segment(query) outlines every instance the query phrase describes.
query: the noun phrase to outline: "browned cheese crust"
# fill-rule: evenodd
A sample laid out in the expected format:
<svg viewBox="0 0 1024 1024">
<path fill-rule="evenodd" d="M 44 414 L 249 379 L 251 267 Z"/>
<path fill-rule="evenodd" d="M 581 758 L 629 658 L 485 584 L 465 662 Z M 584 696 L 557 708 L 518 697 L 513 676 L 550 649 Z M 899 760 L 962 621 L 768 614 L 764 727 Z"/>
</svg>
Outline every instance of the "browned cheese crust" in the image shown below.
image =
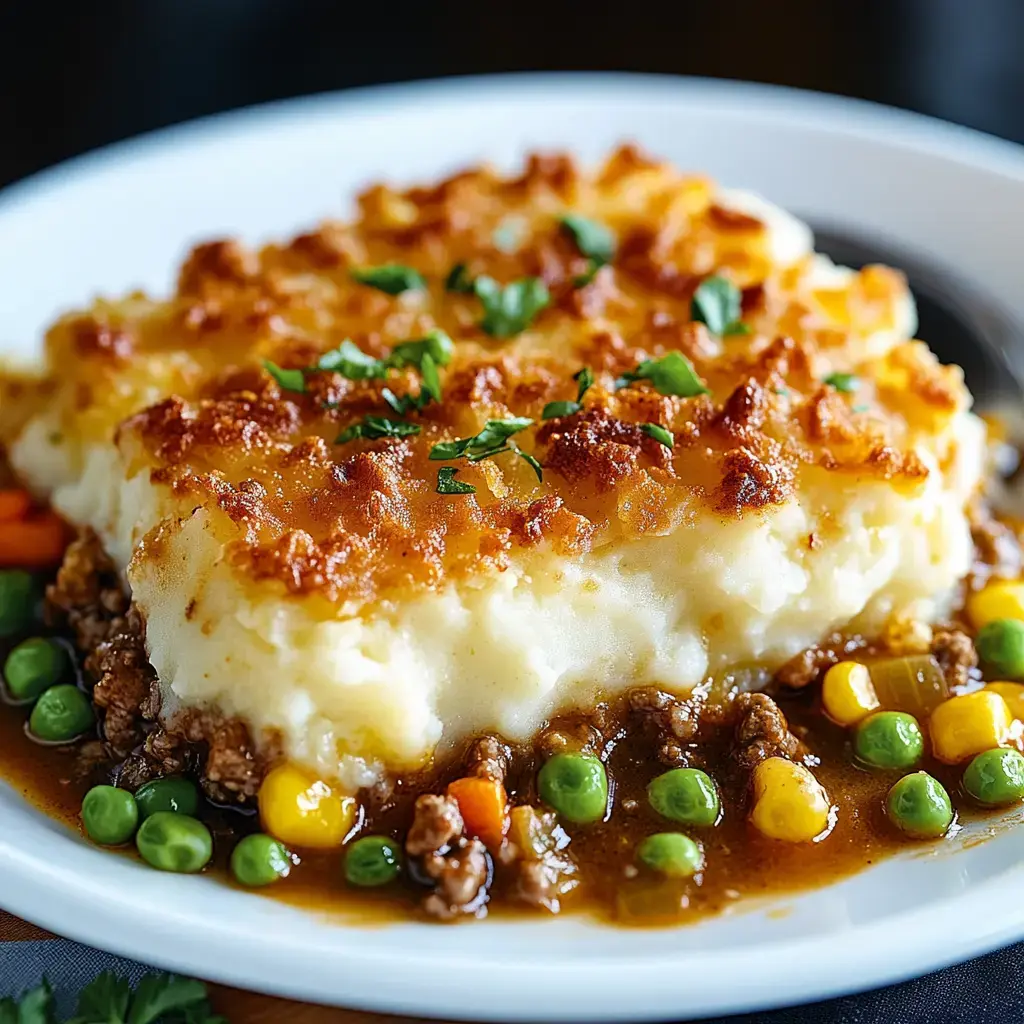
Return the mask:
<svg viewBox="0 0 1024 1024">
<path fill-rule="evenodd" d="M 518 177 L 475 168 L 430 187 L 397 191 L 378 185 L 361 194 L 354 224 L 329 222 L 285 244 L 250 252 L 232 240 L 200 245 L 185 261 L 174 297 L 158 304 L 137 296 L 61 320 L 48 335 L 49 392 L 56 391 L 68 431 L 114 433 L 131 464 L 148 463 L 154 483 L 173 489 L 183 511 L 214 502 L 237 527 L 230 558 L 252 578 L 278 580 L 291 594 L 318 592 L 332 602 L 396 597 L 470 574 L 504 568 L 517 550 L 546 542 L 557 554 L 576 555 L 611 540 L 668 532 L 703 511 L 728 519 L 785 503 L 809 466 L 917 487 L 928 472 L 906 444 L 912 432 L 931 429 L 957 408 L 959 379 L 905 345 L 865 372 L 869 385 L 855 398 L 823 385 L 821 367 L 849 338 L 798 297 L 810 260 L 787 269 L 771 265 L 765 224 L 716 205 L 711 181 L 686 176 L 627 147 L 617 152 L 594 174 L 582 173 L 566 155 L 531 156 Z M 332 371 L 308 374 L 306 394 L 284 391 L 262 367 L 268 358 L 286 369 L 307 367 L 347 338 L 375 358 L 438 327 L 456 342 L 452 362 L 441 371 L 444 399 L 408 415 L 423 430 L 415 437 L 333 443 L 341 430 L 367 415 L 390 415 L 381 390 L 417 394 L 420 375 L 413 369 L 390 372 L 388 380 L 352 381 Z M 501 341 L 482 332 L 480 299 L 444 290 L 445 277 L 461 261 L 471 277 L 487 274 L 502 283 L 537 275 L 551 291 L 551 305 L 517 336 Z M 432 444 L 475 434 L 487 419 L 528 416 L 537 424 L 515 439 L 544 466 L 543 482 L 514 454 L 457 466 L 476 494 L 439 495 Z M 689 316 L 694 288 L 714 272 L 740 286 L 749 336 L 719 339 Z M 614 381 L 643 361 L 675 350 L 689 358 L 711 394 L 691 398 L 665 397 L 644 381 L 615 391 Z M 895 271 L 869 266 L 833 301 L 885 329 L 906 286 Z M 558 223 L 569 210 L 600 220 L 619 238 L 616 259 L 580 288 L 590 264 Z M 409 265 L 425 276 L 428 291 L 396 297 L 352 280 L 352 269 L 394 262 Z M 540 422 L 546 402 L 575 399 L 574 373 L 587 365 L 597 376 L 579 414 Z M 659 423 L 676 434 L 673 451 L 640 431 L 640 423 Z M 494 237 L 499 228 L 516 230 L 518 246 L 506 252 Z"/>
</svg>

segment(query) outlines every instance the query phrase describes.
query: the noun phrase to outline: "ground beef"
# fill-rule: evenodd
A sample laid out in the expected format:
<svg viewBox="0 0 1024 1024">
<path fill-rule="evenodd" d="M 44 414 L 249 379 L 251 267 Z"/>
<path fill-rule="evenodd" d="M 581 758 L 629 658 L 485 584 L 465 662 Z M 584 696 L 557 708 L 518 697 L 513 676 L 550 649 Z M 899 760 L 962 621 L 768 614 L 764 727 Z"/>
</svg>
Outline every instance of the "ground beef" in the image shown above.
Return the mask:
<svg viewBox="0 0 1024 1024">
<path fill-rule="evenodd" d="M 821 674 L 839 660 L 835 651 L 826 647 L 812 646 L 789 660 L 780 667 L 775 674 L 775 680 L 780 684 L 791 689 L 801 689 L 817 681 Z"/>
<path fill-rule="evenodd" d="M 738 764 L 745 770 L 751 770 L 768 757 L 778 756 L 799 760 L 808 753 L 800 740 L 789 731 L 787 720 L 778 706 L 766 693 L 741 693 L 733 703 L 733 713 L 737 716 L 734 737 L 734 756 Z"/>
<path fill-rule="evenodd" d="M 159 711 L 159 691 L 155 673 L 150 664 L 144 647 L 142 622 L 133 606 L 125 616 L 113 623 L 107 639 L 97 645 L 85 659 L 84 666 L 87 674 L 93 682 L 93 701 L 103 712 L 103 735 L 114 752 L 125 756 L 142 740 L 144 721 L 155 719 Z"/>
<path fill-rule="evenodd" d="M 406 837 L 405 848 L 409 856 L 420 856 L 443 852 L 463 833 L 464 824 L 457 802 L 450 798 L 433 794 L 422 794 L 417 800 L 414 809 L 414 818 Z"/>
<path fill-rule="evenodd" d="M 247 725 L 238 719 L 229 719 L 221 722 L 207 735 L 208 750 L 200 781 L 205 794 L 216 803 L 243 803 L 256 797 L 264 772 L 262 760 L 258 757 Z"/>
<path fill-rule="evenodd" d="M 112 562 L 103 550 L 98 537 L 88 529 L 69 545 L 54 582 L 46 590 L 46 619 L 53 626 L 67 626 L 72 632 L 80 649 L 88 654 L 121 626 L 121 621 L 128 611 L 129 601 Z"/>
<path fill-rule="evenodd" d="M 446 855 L 431 853 L 423 859 L 423 872 L 436 883 L 434 891 L 427 896 L 423 904 L 424 911 L 435 918 L 448 919 L 467 914 L 475 913 L 486 901 L 492 870 L 491 860 L 483 843 L 476 839 L 463 839 Z"/>
<path fill-rule="evenodd" d="M 993 517 L 987 505 L 982 502 L 975 502 L 968 508 L 972 537 L 975 547 L 975 563 L 972 574 L 980 583 L 992 576 L 1003 578 L 1015 578 L 1019 576 L 1024 562 L 1019 539 L 1013 530 Z"/>
<path fill-rule="evenodd" d="M 466 759 L 466 775 L 489 779 L 504 783 L 511 758 L 511 749 L 497 737 L 492 735 L 486 735 L 476 740 L 471 746 Z"/>
<path fill-rule="evenodd" d="M 628 700 L 631 712 L 639 719 L 645 731 L 656 744 L 658 760 L 663 763 L 677 767 L 689 765 L 691 759 L 689 747 L 695 739 L 699 728 L 703 701 L 698 698 L 679 699 L 654 687 L 631 690 Z"/>
<path fill-rule="evenodd" d="M 419 874 L 434 883 L 433 891 L 424 899 L 424 909 L 429 915 L 444 919 L 475 912 L 484 903 L 492 872 L 491 860 L 483 844 L 478 839 L 467 839 L 463 836 L 464 824 L 457 802 L 449 798 L 433 794 L 422 794 L 416 801 L 413 821 L 406 836 L 405 847 L 408 856 L 419 859 Z"/>
<path fill-rule="evenodd" d="M 970 681 L 972 670 L 978 666 L 978 656 L 973 642 L 970 636 L 962 630 L 948 627 L 937 627 L 933 632 L 931 647 L 931 652 L 939 663 L 949 686 L 962 686 Z"/>
</svg>

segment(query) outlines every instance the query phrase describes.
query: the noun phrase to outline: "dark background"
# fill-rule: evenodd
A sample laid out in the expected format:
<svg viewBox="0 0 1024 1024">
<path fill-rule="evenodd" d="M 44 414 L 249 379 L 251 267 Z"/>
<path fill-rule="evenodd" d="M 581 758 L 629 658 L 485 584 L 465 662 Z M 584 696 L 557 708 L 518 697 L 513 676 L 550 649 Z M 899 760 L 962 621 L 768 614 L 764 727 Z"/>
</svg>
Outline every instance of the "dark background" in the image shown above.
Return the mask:
<svg viewBox="0 0 1024 1024">
<path fill-rule="evenodd" d="M 57 4 L 40 0 L 0 0 L 0 186 L 84 150 L 142 131 L 224 109 L 287 96 L 386 81 L 494 71 L 569 69 L 621 69 L 753 79 L 857 96 L 919 110 L 1024 142 L 1024 0 L 626 0 L 618 3 L 517 0 L 333 0 L 126 0 Z"/>
<path fill-rule="evenodd" d="M 381 82 L 474 73 L 525 70 L 634 70 L 755 80 L 850 95 L 917 110 L 1024 142 L 1024 0 L 625 0 L 619 3 L 512 0 L 177 0 L 98 0 L 61 4 L 38 0 L 0 0 L 0 186 L 75 154 L 147 130 L 230 108 L 290 96 Z M 1019 948 L 894 989 L 814 1007 L 758 1017 L 758 1021 L 910 1024 L 1022 1020 L 1024 992 L 1019 982 Z"/>
</svg>

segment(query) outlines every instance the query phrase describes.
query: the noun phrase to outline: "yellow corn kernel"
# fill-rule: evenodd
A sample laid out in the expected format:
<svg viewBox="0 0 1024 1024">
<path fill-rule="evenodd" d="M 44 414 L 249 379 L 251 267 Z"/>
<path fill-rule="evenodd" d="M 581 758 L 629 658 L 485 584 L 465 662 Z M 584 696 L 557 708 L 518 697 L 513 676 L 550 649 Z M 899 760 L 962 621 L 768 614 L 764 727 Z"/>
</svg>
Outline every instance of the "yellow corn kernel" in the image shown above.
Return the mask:
<svg viewBox="0 0 1024 1024">
<path fill-rule="evenodd" d="M 780 757 L 771 757 L 760 763 L 753 773 L 754 804 L 751 813 L 751 821 L 758 830 L 768 837 L 789 842 L 808 842 L 828 828 L 830 803 L 825 790 L 810 771 L 804 766 Z"/>
<path fill-rule="evenodd" d="M 989 584 L 969 597 L 966 607 L 968 616 L 975 629 L 980 629 L 989 622 L 1000 619 L 1024 620 L 1024 581 L 998 580 Z"/>
<path fill-rule="evenodd" d="M 824 677 L 822 688 L 822 701 L 826 714 L 839 725 L 853 726 L 879 707 L 880 703 L 866 666 L 856 661 L 843 661 L 831 667 Z"/>
<path fill-rule="evenodd" d="M 1000 695 L 1006 702 L 1014 719 L 1024 720 L 1024 685 L 1019 683 L 1004 681 L 996 681 L 986 685 L 985 689 Z"/>
<path fill-rule="evenodd" d="M 354 821 L 356 805 L 354 799 L 336 793 L 323 781 L 294 765 L 284 764 L 272 769 L 263 780 L 258 795 L 260 818 L 265 831 L 287 845 L 311 848 L 331 848 L 341 846 Z"/>
<path fill-rule="evenodd" d="M 933 753 L 937 759 L 949 764 L 961 763 L 981 752 L 1008 744 L 1010 739 L 1013 717 L 1005 699 L 998 692 L 985 688 L 971 693 L 953 697 L 938 705 L 932 713 L 929 724 Z"/>
</svg>

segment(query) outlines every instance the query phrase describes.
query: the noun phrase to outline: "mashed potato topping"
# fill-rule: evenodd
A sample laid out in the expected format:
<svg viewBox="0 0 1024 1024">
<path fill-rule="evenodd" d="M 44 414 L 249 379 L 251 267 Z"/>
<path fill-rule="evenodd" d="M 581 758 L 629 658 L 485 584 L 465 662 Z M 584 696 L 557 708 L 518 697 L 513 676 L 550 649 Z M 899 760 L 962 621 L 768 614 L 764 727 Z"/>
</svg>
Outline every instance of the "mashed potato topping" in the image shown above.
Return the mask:
<svg viewBox="0 0 1024 1024">
<path fill-rule="evenodd" d="M 913 306 L 902 277 L 885 267 L 845 270 L 814 254 L 808 229 L 761 198 L 725 190 L 624 148 L 592 175 L 562 157 L 532 157 L 518 178 L 478 168 L 427 188 L 368 190 L 354 224 L 329 223 L 288 243 L 251 252 L 230 241 L 199 246 L 183 266 L 176 295 L 164 302 L 136 295 L 60 319 L 48 335 L 45 380 L 7 384 L 0 419 L 17 471 L 71 521 L 95 529 L 128 580 L 146 623 L 146 642 L 165 694 L 164 714 L 196 706 L 243 718 L 257 737 L 273 735 L 286 754 L 356 788 L 381 770 L 421 766 L 441 747 L 490 728 L 512 739 L 530 737 L 552 713 L 648 681 L 682 693 L 715 674 L 756 664 L 769 669 L 835 630 L 878 632 L 893 615 L 941 616 L 971 559 L 965 505 L 979 483 L 984 437 L 957 369 L 940 366 L 914 332 Z M 439 369 L 440 401 L 414 403 L 427 373 L 412 363 L 371 374 L 321 358 L 349 339 L 371 363 L 439 329 L 454 343 Z M 499 284 L 543 280 L 550 302 L 512 330 L 480 329 L 486 305 L 470 283 L 483 277 Z M 475 436 L 489 420 L 532 419 L 512 440 L 541 470 L 509 450 L 475 462 L 431 460 L 433 445 Z M 691 317 L 695 289 L 713 274 L 741 289 L 743 332 L 716 333 Z M 664 393 L 636 367 L 671 353 L 684 355 L 698 385 L 689 396 Z M 559 220 L 570 211 L 611 230 L 615 258 L 594 263 Z M 355 280 L 362 269 L 392 264 L 416 270 L 398 295 Z M 399 436 L 338 438 L 368 416 L 414 425 Z M 574 402 L 582 366 L 595 378 L 576 409 L 542 419 L 547 404 Z M 438 493 L 438 470 L 448 467 L 473 493 Z"/>
</svg>

